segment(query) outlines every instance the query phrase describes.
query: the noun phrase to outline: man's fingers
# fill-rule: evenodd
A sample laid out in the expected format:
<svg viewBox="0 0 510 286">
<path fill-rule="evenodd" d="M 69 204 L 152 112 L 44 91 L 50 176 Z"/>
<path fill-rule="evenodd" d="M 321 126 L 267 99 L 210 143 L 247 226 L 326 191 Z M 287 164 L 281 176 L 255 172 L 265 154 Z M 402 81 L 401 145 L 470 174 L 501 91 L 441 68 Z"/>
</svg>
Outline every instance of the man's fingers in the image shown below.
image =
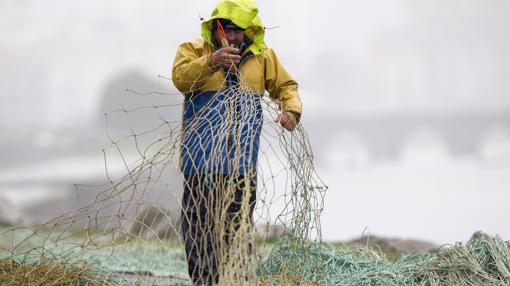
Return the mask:
<svg viewBox="0 0 510 286">
<path fill-rule="evenodd" d="M 296 125 L 296 123 L 292 121 L 287 122 L 283 127 L 287 130 L 290 131 L 293 131 L 295 129 Z"/>
<path fill-rule="evenodd" d="M 226 54 L 221 56 L 221 64 L 225 66 L 223 67 L 230 67 L 230 65 L 234 64 L 236 65 L 240 63 L 240 56 L 236 55 Z"/>
<path fill-rule="evenodd" d="M 230 47 L 226 47 L 218 50 L 221 54 L 228 55 L 239 55 L 240 52 L 239 49 Z"/>
<path fill-rule="evenodd" d="M 239 55 L 235 54 L 223 53 L 222 55 L 221 53 L 221 58 L 224 59 L 240 59 L 241 57 Z"/>
<path fill-rule="evenodd" d="M 237 55 L 228 54 L 225 58 L 226 60 L 233 61 L 237 63 L 240 61 L 240 57 L 241 56 Z"/>
<path fill-rule="evenodd" d="M 283 115 L 280 120 L 280 124 L 283 126 L 287 125 L 289 123 L 289 119 L 288 116 L 284 115 Z"/>
<path fill-rule="evenodd" d="M 282 125 L 282 127 L 286 128 L 285 129 L 289 131 L 293 131 L 295 128 L 295 124 L 292 122 L 287 122 L 287 123 Z"/>
<path fill-rule="evenodd" d="M 224 67 L 229 67 L 232 63 L 236 65 L 240 63 L 241 58 L 239 54 L 239 49 L 232 47 L 226 47 L 218 50 L 213 54 L 213 62 L 220 65 Z"/>
<path fill-rule="evenodd" d="M 293 131 L 295 128 L 297 124 L 296 118 L 291 114 L 287 113 L 289 112 L 284 112 L 284 113 L 279 115 L 276 120 L 276 122 L 279 122 L 282 126 L 284 128 L 289 131 Z"/>
<path fill-rule="evenodd" d="M 226 47 L 221 49 L 223 50 L 223 51 L 229 54 L 239 54 L 240 51 L 238 51 L 240 50 L 234 47 Z"/>
</svg>

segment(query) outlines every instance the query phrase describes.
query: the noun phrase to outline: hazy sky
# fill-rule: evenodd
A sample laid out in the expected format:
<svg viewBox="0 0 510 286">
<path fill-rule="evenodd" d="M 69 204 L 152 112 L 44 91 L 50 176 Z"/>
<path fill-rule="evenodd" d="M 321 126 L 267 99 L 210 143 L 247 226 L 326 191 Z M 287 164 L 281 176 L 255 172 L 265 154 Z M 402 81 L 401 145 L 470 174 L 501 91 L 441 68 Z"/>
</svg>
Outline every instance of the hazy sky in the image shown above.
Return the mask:
<svg viewBox="0 0 510 286">
<path fill-rule="evenodd" d="M 345 112 L 418 109 L 496 109 L 510 103 L 508 78 L 510 61 L 506 52 L 510 46 L 506 35 L 510 34 L 509 5 L 507 1 L 407 1 L 402 0 L 378 1 L 374 0 L 352 1 L 258 1 L 263 22 L 268 27 L 278 27 L 267 31 L 266 39 L 269 45 L 275 48 L 287 68 L 299 81 L 305 106 L 309 112 L 341 109 Z M 157 74 L 168 76 L 176 47 L 180 42 L 199 36 L 199 16 L 207 17 L 216 1 L 66 1 L 62 0 L 40 1 L 1 0 L 0 5 L 0 104 L 2 123 L 16 115 L 24 126 L 32 126 L 31 117 L 39 117 L 38 124 L 50 127 L 66 126 L 69 120 L 84 122 L 91 120 L 102 90 L 109 80 L 127 70 L 138 70 L 157 80 Z"/>
</svg>

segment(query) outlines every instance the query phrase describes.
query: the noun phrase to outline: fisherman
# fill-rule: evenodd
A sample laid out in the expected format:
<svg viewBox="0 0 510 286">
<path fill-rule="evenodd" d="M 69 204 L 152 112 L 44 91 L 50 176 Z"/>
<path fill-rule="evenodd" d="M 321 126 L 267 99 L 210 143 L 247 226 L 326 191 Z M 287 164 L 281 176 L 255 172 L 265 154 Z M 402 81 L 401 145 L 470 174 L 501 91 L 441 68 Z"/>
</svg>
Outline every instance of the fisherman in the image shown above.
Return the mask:
<svg viewBox="0 0 510 286">
<path fill-rule="evenodd" d="M 186 42 L 179 46 L 172 69 L 172 79 L 176 88 L 184 94 L 184 99 L 180 167 L 184 177 L 184 191 L 182 201 L 182 216 L 181 229 L 184 242 L 189 275 L 195 285 L 216 285 L 227 266 L 237 256 L 232 252 L 237 251 L 249 256 L 251 252 L 251 243 L 245 243 L 248 238 L 239 234 L 250 230 L 256 197 L 256 179 L 257 161 L 262 121 L 262 105 L 261 100 L 266 90 L 272 99 L 278 102 L 281 112 L 277 119 L 285 130 L 294 131 L 301 117 L 302 106 L 298 93 L 298 84 L 284 68 L 273 50 L 264 43 L 264 28 L 261 23 L 256 3 L 252 0 L 220 0 L 209 18 L 201 24 L 202 38 Z"/>
</svg>

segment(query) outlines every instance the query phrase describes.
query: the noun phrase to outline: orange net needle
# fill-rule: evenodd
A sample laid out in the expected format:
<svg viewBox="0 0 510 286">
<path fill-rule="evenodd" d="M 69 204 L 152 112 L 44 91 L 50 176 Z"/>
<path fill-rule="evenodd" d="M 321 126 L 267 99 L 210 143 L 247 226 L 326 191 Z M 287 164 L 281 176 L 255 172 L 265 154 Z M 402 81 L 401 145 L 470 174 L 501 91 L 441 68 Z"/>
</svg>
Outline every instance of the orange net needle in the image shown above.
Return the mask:
<svg viewBox="0 0 510 286">
<path fill-rule="evenodd" d="M 229 47 L 228 42 L 225 31 L 224 30 L 220 21 L 218 20 L 216 21 L 219 35 L 222 46 L 223 47 Z"/>
</svg>

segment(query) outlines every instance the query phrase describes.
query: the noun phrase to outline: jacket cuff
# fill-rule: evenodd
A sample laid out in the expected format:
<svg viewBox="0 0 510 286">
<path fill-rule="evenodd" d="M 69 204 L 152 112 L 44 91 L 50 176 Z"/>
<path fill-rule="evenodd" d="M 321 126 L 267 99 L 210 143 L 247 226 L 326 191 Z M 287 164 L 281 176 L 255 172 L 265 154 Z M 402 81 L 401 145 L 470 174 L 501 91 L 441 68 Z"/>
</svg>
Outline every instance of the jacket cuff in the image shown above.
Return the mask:
<svg viewBox="0 0 510 286">
<path fill-rule="evenodd" d="M 213 53 L 209 53 L 208 55 L 207 53 L 207 68 L 208 66 L 211 70 L 216 71 L 220 68 L 220 65 L 216 64 L 214 64 L 212 57 Z"/>
</svg>

